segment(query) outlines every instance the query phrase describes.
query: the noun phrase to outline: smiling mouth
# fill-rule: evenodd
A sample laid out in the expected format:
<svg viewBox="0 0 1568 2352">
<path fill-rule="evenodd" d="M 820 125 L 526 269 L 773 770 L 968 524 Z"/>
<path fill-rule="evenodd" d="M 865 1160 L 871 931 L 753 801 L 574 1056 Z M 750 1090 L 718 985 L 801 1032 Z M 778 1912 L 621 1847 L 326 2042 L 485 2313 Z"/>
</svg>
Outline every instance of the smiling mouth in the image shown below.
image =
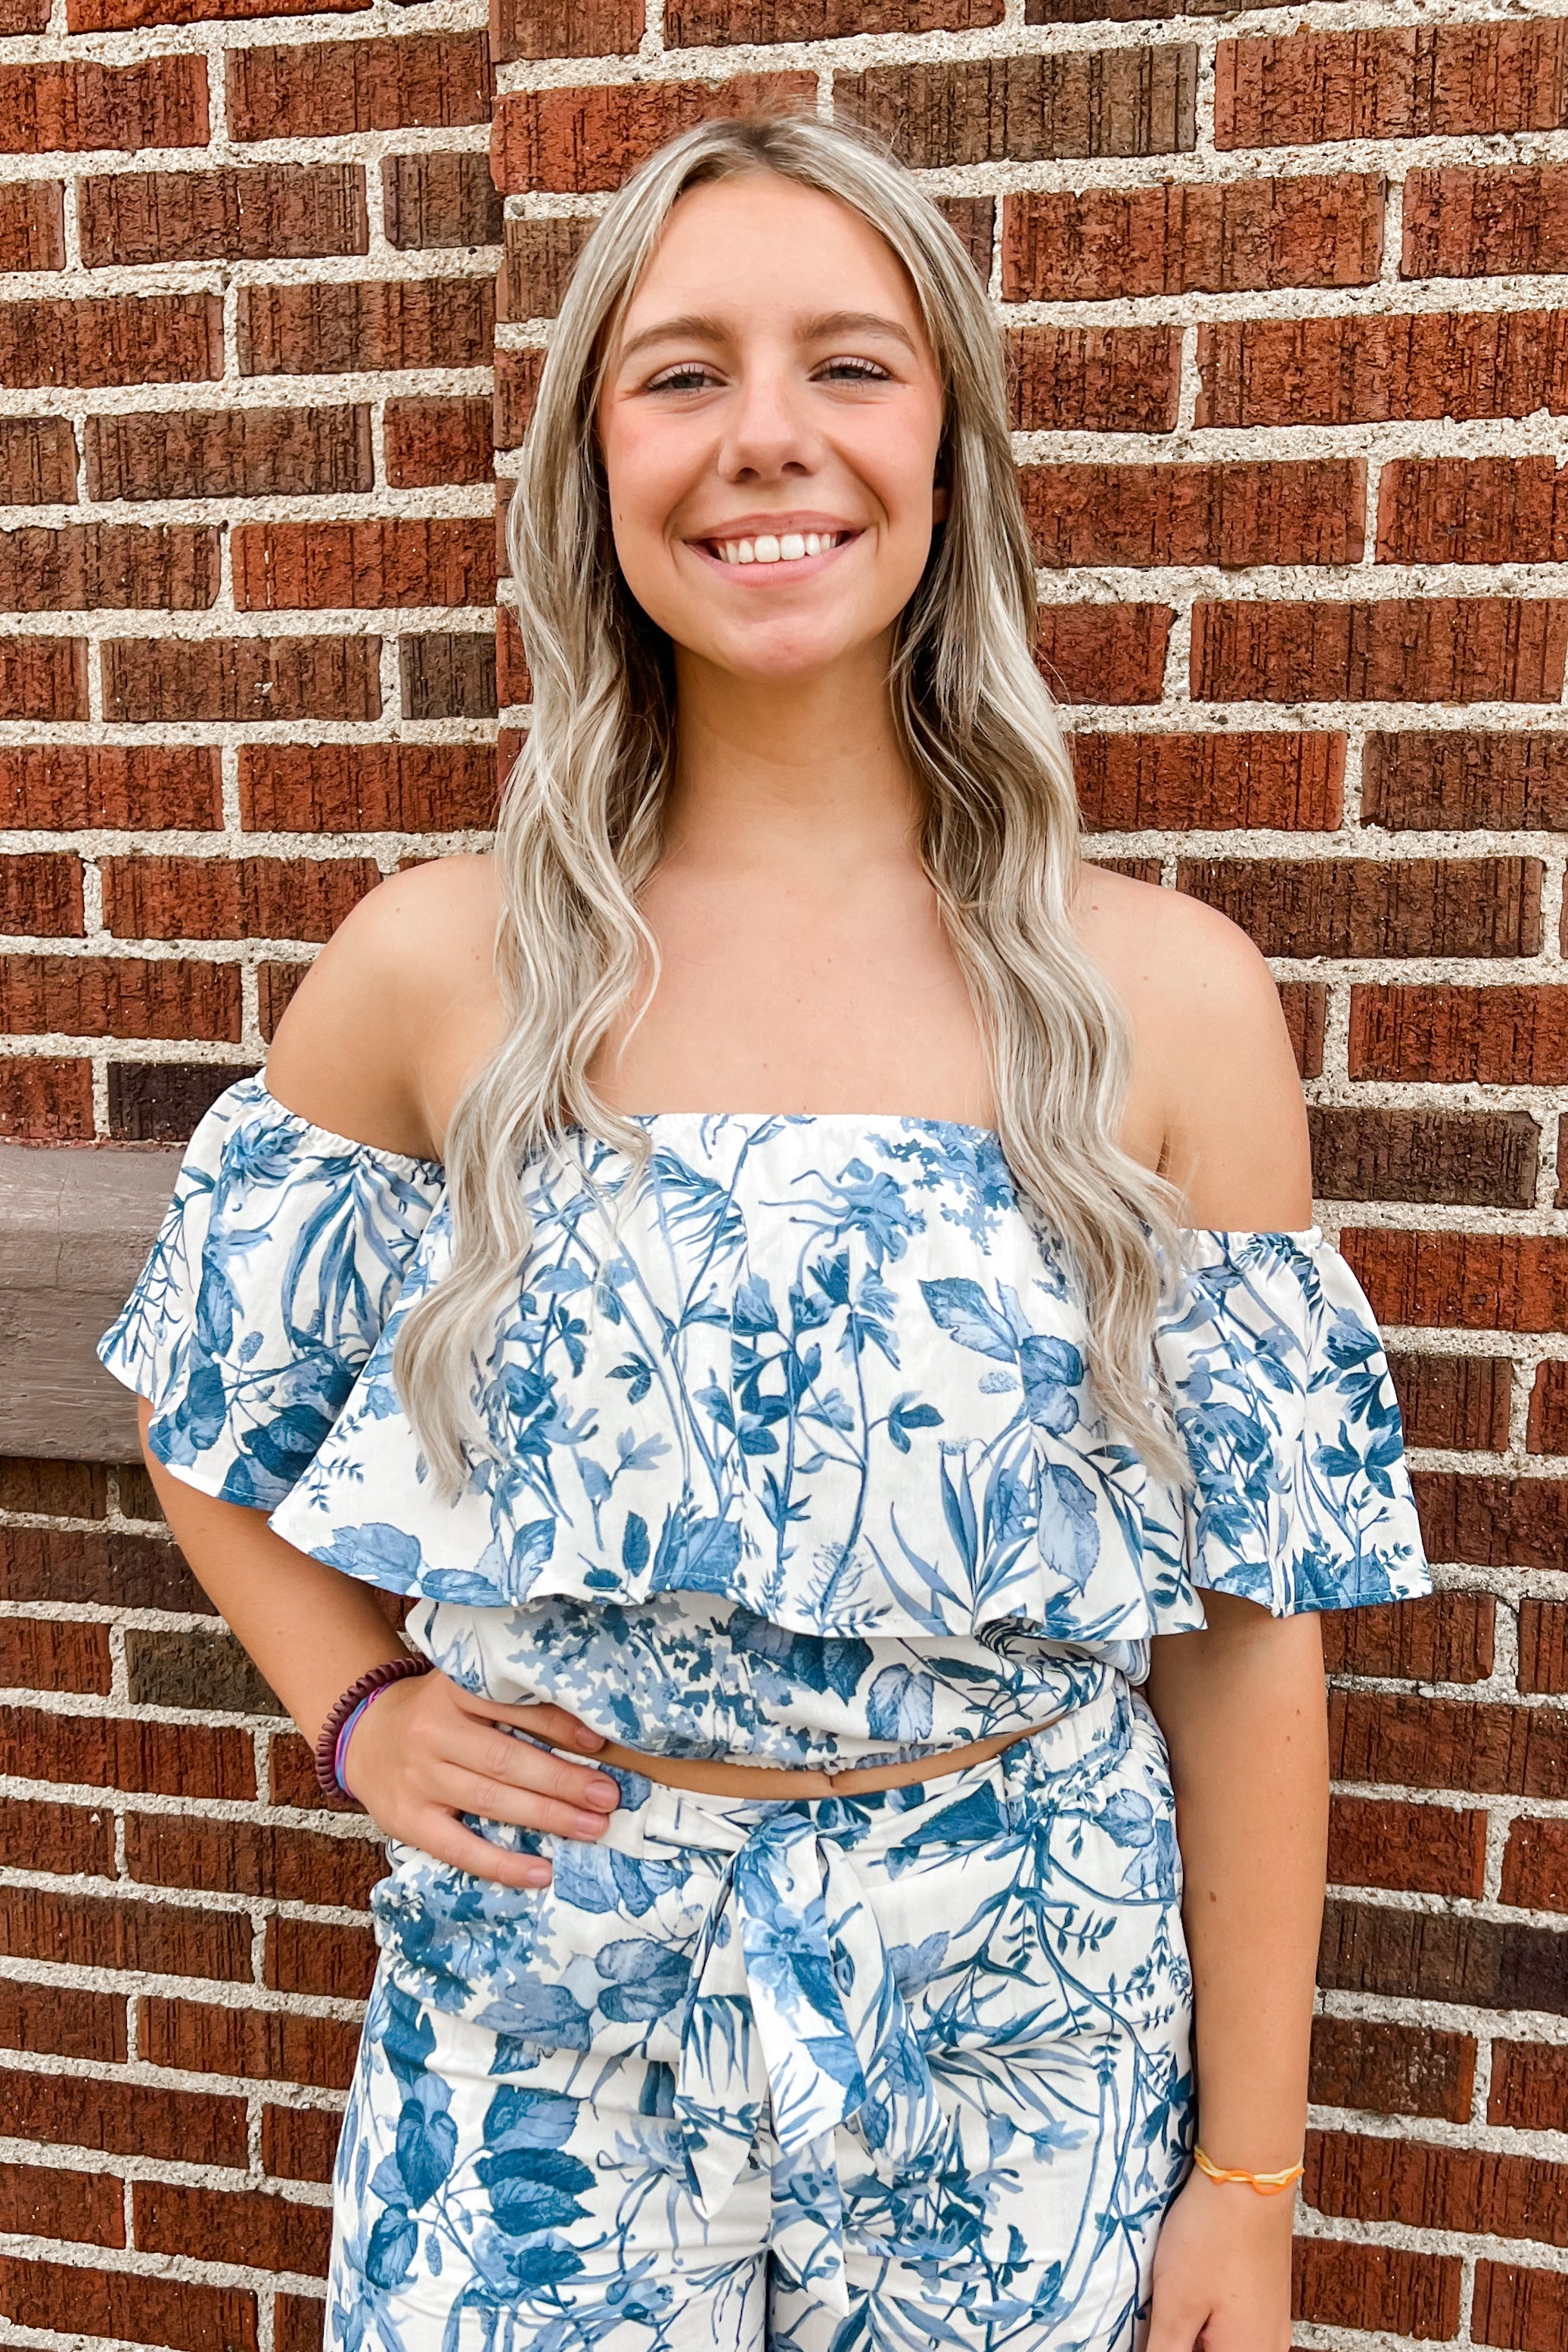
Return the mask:
<svg viewBox="0 0 1568 2352">
<path fill-rule="evenodd" d="M 706 554 L 727 566 L 772 565 L 795 562 L 832 552 L 859 533 L 846 530 L 824 532 L 814 531 L 754 534 L 728 539 L 708 539 L 696 542 Z"/>
</svg>

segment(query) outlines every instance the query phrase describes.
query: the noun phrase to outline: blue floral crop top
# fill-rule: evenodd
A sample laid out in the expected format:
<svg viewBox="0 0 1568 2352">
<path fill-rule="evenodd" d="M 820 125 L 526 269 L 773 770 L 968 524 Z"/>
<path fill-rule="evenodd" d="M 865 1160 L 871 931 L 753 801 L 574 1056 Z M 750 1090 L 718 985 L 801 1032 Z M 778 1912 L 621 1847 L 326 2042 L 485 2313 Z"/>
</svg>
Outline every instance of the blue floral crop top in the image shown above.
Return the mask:
<svg viewBox="0 0 1568 2352">
<path fill-rule="evenodd" d="M 640 1183 L 623 1155 L 581 1135 L 527 1172 L 535 1242 L 475 1396 L 489 1441 L 455 1502 L 437 1497 L 392 1381 L 401 1318 L 449 1262 L 442 1167 L 340 1138 L 284 1108 L 256 1077 L 229 1087 L 199 1125 L 143 1275 L 99 1349 L 108 1369 L 152 1401 L 151 1447 L 173 1473 L 210 1495 L 263 1510 L 290 1544 L 350 1575 L 418 1600 L 410 1634 L 470 1687 L 558 1698 L 610 1734 L 647 1748 L 818 1765 L 909 1753 L 1040 1719 L 1118 1671 L 1141 1680 L 1152 1636 L 1202 1627 L 1204 1589 L 1239 1594 L 1280 1615 L 1411 1597 L 1431 1590 L 1402 1452 L 1399 1416 L 1372 1311 L 1343 1257 L 1319 1233 L 1191 1232 L 1184 1295 L 1160 1318 L 1154 1346 L 1193 1468 L 1186 1486 L 1164 1484 L 1102 1423 L 1086 1376 L 1085 1318 L 1050 1239 L 1020 1201 L 991 1130 L 906 1116 L 649 1114 L 653 1162 Z"/>
</svg>

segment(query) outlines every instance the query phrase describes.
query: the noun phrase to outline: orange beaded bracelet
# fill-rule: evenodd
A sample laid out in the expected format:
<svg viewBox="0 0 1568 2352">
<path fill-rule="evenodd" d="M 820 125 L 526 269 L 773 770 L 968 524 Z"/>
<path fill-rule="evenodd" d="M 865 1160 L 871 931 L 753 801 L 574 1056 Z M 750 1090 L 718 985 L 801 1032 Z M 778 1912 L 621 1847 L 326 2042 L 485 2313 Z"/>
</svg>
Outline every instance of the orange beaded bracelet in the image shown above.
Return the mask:
<svg viewBox="0 0 1568 2352">
<path fill-rule="evenodd" d="M 1244 2181 L 1259 2194 L 1269 2195 L 1278 2194 L 1304 2174 L 1304 2162 L 1279 2172 L 1259 2173 L 1238 2168 L 1217 2168 L 1200 2147 L 1194 2147 L 1194 2159 L 1199 2168 L 1217 2181 Z"/>
</svg>

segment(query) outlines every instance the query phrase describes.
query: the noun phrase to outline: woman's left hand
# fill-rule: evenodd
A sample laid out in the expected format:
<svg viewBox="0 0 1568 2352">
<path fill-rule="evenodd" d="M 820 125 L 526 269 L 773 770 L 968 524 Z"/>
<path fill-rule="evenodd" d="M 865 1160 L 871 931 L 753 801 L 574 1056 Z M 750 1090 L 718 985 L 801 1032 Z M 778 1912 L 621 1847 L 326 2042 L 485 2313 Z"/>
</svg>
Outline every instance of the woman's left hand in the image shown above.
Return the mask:
<svg viewBox="0 0 1568 2352">
<path fill-rule="evenodd" d="M 1244 2183 L 1216 2183 L 1196 2167 L 1166 2212 L 1156 2244 L 1153 2270 L 1152 2316 L 1143 2352 L 1290 2352 L 1293 2194 L 1260 2195 Z"/>
</svg>

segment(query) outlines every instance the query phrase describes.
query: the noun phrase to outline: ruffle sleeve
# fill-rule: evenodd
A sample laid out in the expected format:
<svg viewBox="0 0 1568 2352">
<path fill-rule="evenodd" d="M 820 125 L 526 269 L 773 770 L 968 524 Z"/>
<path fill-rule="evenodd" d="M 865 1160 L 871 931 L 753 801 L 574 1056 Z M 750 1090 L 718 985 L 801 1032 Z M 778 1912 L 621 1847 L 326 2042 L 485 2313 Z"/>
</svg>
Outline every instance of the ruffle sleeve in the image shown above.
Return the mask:
<svg viewBox="0 0 1568 2352">
<path fill-rule="evenodd" d="M 171 1205 L 131 1298 L 98 1348 L 107 1370 L 153 1404 L 148 1441 L 154 1454 L 185 1482 L 219 1499 L 271 1511 L 289 1492 L 327 1438 L 393 1308 L 444 1187 L 440 1165 L 342 1139 L 286 1110 L 256 1077 L 228 1087 L 200 1121 L 183 1158 Z"/>
<path fill-rule="evenodd" d="M 1315 1227 L 1300 1233 L 1197 1232 L 1189 1235 L 1189 1277 L 1183 1297 L 1156 1330 L 1155 1347 L 1194 1474 L 1184 1493 L 1186 1566 L 1194 1587 L 1238 1594 L 1281 1616 L 1416 1597 L 1433 1590 L 1404 1455 L 1399 1412 L 1377 1326 L 1368 1301 L 1343 1256 Z"/>
</svg>

